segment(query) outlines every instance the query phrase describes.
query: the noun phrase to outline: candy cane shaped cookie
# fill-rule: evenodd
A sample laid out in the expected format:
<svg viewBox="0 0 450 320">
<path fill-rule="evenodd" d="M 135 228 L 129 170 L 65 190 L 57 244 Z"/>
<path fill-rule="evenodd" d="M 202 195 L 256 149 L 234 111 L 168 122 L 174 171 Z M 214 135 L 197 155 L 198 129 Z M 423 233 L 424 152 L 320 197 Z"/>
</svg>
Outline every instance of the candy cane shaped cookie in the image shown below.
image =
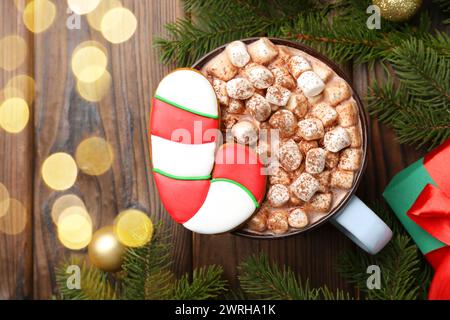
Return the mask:
<svg viewBox="0 0 450 320">
<path fill-rule="evenodd" d="M 215 149 L 219 132 L 219 109 L 216 95 L 212 86 L 206 77 L 195 69 L 178 69 L 168 75 L 160 82 L 152 102 L 151 123 L 151 148 L 154 178 L 162 202 L 168 212 L 176 222 L 180 223 L 190 230 L 198 233 L 209 234 L 223 233 L 234 229 L 246 221 L 254 212 L 264 198 L 266 187 L 266 178 L 262 173 L 262 165 L 256 153 L 246 146 L 229 142 Z"/>
</svg>

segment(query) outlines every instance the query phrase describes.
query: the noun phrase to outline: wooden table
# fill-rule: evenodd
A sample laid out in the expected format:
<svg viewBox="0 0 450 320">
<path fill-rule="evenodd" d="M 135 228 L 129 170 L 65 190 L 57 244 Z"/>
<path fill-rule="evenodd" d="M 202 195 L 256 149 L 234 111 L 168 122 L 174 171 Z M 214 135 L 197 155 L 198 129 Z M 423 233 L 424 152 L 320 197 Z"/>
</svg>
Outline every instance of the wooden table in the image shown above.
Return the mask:
<svg viewBox="0 0 450 320">
<path fill-rule="evenodd" d="M 149 164 L 148 121 L 152 94 L 159 81 L 174 66 L 164 66 L 159 62 L 158 52 L 152 48 L 152 39 L 157 35 L 165 35 L 163 25 L 184 15 L 179 0 L 123 0 L 124 5 L 134 12 L 139 22 L 137 32 L 132 39 L 122 45 L 111 45 L 97 32 L 90 29 L 83 17 L 81 30 L 69 30 L 66 26 L 66 0 L 54 0 L 59 12 L 51 28 L 42 34 L 34 35 L 27 31 L 12 1 L 1 1 L 0 8 L 2 14 L 0 37 L 13 33 L 22 35 L 29 43 L 29 58 L 26 64 L 14 72 L 0 72 L 0 87 L 16 74 L 27 73 L 36 79 L 36 98 L 29 125 L 22 133 L 15 135 L 0 132 L 1 167 L 0 181 L 8 187 L 12 195 L 24 203 L 28 211 L 28 223 L 25 231 L 17 236 L 0 235 L 0 299 L 23 298 L 49 299 L 55 292 L 55 265 L 71 252 L 63 248 L 57 239 L 50 214 L 52 204 L 61 193 L 50 190 L 41 180 L 40 169 L 43 161 L 51 153 L 62 151 L 74 154 L 77 144 L 83 139 L 92 135 L 103 136 L 112 143 L 116 157 L 112 169 L 98 178 L 80 174 L 75 186 L 68 191 L 83 198 L 97 228 L 111 223 L 118 212 L 129 207 L 137 207 L 165 221 L 173 233 L 173 268 L 178 275 L 205 264 L 218 264 L 224 267 L 226 278 L 234 287 L 237 283 L 237 265 L 243 258 L 260 251 L 267 252 L 273 261 L 290 266 L 304 278 L 309 278 L 313 286 L 325 284 L 332 288 L 341 288 L 353 291 L 335 270 L 337 258 L 344 249 L 358 250 L 351 241 L 330 225 L 325 225 L 309 233 L 279 240 L 253 240 L 232 235 L 204 236 L 193 234 L 171 221 L 158 198 Z M 371 120 L 372 143 L 370 144 L 368 166 L 357 194 L 368 203 L 381 199 L 381 193 L 392 176 L 422 155 L 424 151 L 416 151 L 398 144 L 392 131 L 375 121 Z M 105 99 L 97 104 L 87 102 L 80 97 L 75 88 L 76 83 L 70 68 L 70 57 L 75 47 L 83 41 L 92 39 L 103 43 L 109 51 L 109 70 L 113 78 L 112 89 Z M 349 64 L 344 67 L 362 97 L 372 80 L 366 66 L 353 67 Z"/>
</svg>

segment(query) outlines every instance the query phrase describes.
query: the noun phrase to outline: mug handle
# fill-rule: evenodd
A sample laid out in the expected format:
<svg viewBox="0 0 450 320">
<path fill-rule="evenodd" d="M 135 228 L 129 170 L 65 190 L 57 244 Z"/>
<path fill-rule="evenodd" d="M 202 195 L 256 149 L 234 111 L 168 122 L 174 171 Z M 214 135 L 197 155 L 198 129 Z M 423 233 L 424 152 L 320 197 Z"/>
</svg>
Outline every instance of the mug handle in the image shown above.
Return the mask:
<svg viewBox="0 0 450 320">
<path fill-rule="evenodd" d="M 339 213 L 331 218 L 331 223 L 335 226 L 360 247 L 367 252 L 373 255 L 379 252 L 392 238 L 392 230 L 368 207 L 357 197 L 353 196 L 346 207 Z"/>
</svg>

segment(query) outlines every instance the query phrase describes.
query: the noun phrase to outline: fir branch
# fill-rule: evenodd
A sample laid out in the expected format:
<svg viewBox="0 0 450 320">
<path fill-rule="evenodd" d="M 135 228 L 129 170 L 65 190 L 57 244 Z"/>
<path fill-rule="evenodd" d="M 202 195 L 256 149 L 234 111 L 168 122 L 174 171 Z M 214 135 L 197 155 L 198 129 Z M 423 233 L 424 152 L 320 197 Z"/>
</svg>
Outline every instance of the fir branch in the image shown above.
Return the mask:
<svg viewBox="0 0 450 320">
<path fill-rule="evenodd" d="M 332 292 L 327 288 L 311 288 L 308 280 L 303 284 L 301 280 L 294 273 L 290 268 L 286 267 L 281 268 L 276 264 L 270 263 L 267 255 L 262 254 L 251 256 L 242 262 L 239 267 L 240 273 L 239 279 L 240 285 L 246 296 L 252 298 L 272 300 L 305 300 L 350 298 L 350 295 L 342 291 Z"/>
<path fill-rule="evenodd" d="M 119 298 L 117 288 L 109 282 L 107 273 L 103 272 L 92 266 L 88 266 L 83 260 L 72 257 L 70 259 L 65 261 L 58 266 L 56 270 L 56 281 L 60 295 L 60 298 L 66 300 L 115 300 Z M 73 274 L 67 274 L 67 268 L 72 265 L 80 266 L 81 275 L 80 273 L 80 289 L 69 289 L 68 284 L 69 277 Z"/>
<path fill-rule="evenodd" d="M 153 238 L 149 244 L 142 247 L 128 249 L 124 257 L 122 268 L 125 274 L 122 280 L 125 299 L 136 300 L 142 300 L 147 298 L 146 294 L 150 294 L 152 298 L 165 298 L 170 290 L 170 287 L 173 280 L 171 273 L 167 271 L 171 263 L 170 256 L 170 252 L 171 248 L 169 240 L 169 232 L 163 226 L 161 222 L 155 226 Z M 159 281 L 157 286 L 151 286 L 151 282 L 155 280 Z"/>
<path fill-rule="evenodd" d="M 175 300 L 199 300 L 214 299 L 225 292 L 226 281 L 222 280 L 223 269 L 219 266 L 211 265 L 213 266 L 204 267 L 194 270 L 192 276 L 192 281 L 189 280 L 189 276 L 187 274 L 177 281 L 171 298 Z"/>
</svg>

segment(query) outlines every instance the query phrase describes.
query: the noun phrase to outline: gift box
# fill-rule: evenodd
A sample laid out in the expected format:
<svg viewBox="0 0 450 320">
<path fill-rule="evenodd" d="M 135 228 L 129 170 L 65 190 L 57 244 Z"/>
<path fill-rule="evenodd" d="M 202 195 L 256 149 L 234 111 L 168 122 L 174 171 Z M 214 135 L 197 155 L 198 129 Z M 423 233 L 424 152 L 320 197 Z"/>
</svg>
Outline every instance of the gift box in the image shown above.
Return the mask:
<svg viewBox="0 0 450 320">
<path fill-rule="evenodd" d="M 450 138 L 445 143 L 397 174 L 385 189 L 383 195 L 405 228 L 435 271 L 428 295 L 428 299 L 450 299 Z"/>
</svg>

